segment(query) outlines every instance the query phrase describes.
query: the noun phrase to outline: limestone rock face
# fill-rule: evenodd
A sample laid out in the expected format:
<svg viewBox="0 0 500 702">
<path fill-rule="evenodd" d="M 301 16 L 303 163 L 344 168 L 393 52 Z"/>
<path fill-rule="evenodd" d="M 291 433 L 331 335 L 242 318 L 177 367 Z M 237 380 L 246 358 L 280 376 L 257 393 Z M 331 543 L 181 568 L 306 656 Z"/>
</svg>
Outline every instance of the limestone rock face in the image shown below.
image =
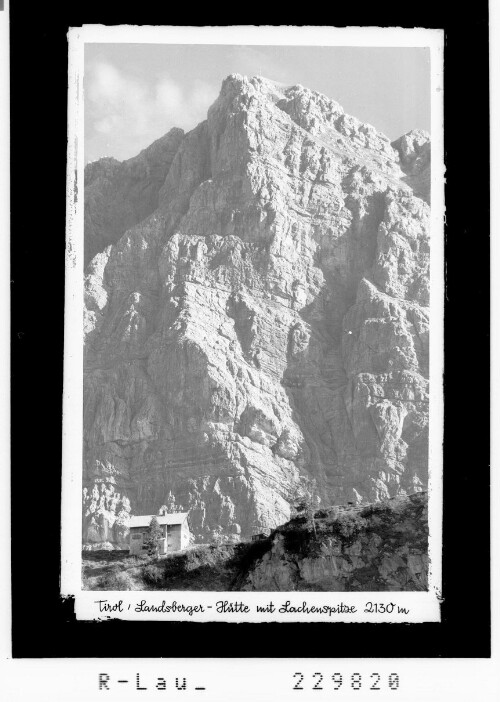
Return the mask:
<svg viewBox="0 0 500 702">
<path fill-rule="evenodd" d="M 228 76 L 205 121 L 185 136 L 176 130 L 154 144 L 155 168 L 148 171 L 146 151 L 138 157 L 145 196 L 131 183 L 130 162 L 98 162 L 89 166 L 87 200 L 101 217 L 101 227 L 86 219 L 89 258 L 85 276 L 84 483 L 90 494 L 99 483 L 129 498 L 132 513 L 154 513 L 171 494 L 188 510 L 197 542 L 220 537 L 233 541 L 290 519 L 290 502 L 301 476 L 315 478 L 322 504 L 377 500 L 411 491 L 427 481 L 428 411 L 429 207 L 421 190 L 419 159 L 426 144 L 418 137 L 394 142 L 345 113 L 339 104 L 300 86 L 285 88 L 265 79 Z M 110 540 L 103 526 L 102 541 Z"/>
<path fill-rule="evenodd" d="M 411 185 L 415 193 L 429 203 L 430 199 L 429 193 L 430 189 L 430 138 L 429 134 L 421 130 L 412 130 L 391 144 L 400 153 L 401 165 L 406 174 L 405 181 Z"/>
<path fill-rule="evenodd" d="M 85 545 L 86 550 L 123 548 L 128 547 L 128 527 L 130 516 L 130 502 L 128 498 L 115 491 L 113 484 L 107 485 L 103 482 L 95 483 L 91 491 L 84 487 L 83 492 L 83 525 L 85 536 Z"/>
<path fill-rule="evenodd" d="M 86 166 L 84 179 L 85 193 L 84 223 L 85 231 L 85 265 L 107 245 L 115 243 L 126 230 L 143 219 L 158 207 L 158 193 L 164 182 L 172 161 L 184 136 L 183 130 L 175 128 L 144 150 L 139 155 L 124 162 L 120 162 L 112 158 L 103 158 Z"/>
</svg>

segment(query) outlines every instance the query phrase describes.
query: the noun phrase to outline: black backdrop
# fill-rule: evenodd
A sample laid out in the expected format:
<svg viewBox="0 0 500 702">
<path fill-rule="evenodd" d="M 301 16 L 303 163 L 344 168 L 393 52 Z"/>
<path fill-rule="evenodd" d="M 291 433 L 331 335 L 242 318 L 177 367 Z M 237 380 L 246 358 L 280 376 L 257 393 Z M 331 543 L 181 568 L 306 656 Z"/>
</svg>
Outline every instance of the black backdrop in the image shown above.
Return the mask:
<svg viewBox="0 0 500 702">
<path fill-rule="evenodd" d="M 170 654 L 168 642 L 174 635 L 178 651 L 201 657 L 215 654 L 206 637 L 216 638 L 218 657 L 486 657 L 490 651 L 489 492 L 489 164 L 488 21 L 486 0 L 476 0 L 467 12 L 438 1 L 371 3 L 366 10 L 359 3 L 329 12 L 307 9 L 307 13 L 250 12 L 245 16 L 214 10 L 174 15 L 172 6 L 74 0 L 66 5 L 27 4 L 14 1 L 11 7 L 11 81 L 12 269 L 12 519 L 13 657 L 108 657 L 156 657 Z M 59 598 L 65 227 L 67 111 L 67 29 L 84 24 L 188 24 L 195 18 L 198 24 L 296 24 L 300 25 L 436 27 L 445 29 L 445 78 L 446 232 L 444 542 L 442 623 L 419 624 L 213 624 L 113 621 L 102 623 L 76 622 L 72 603 Z"/>
</svg>

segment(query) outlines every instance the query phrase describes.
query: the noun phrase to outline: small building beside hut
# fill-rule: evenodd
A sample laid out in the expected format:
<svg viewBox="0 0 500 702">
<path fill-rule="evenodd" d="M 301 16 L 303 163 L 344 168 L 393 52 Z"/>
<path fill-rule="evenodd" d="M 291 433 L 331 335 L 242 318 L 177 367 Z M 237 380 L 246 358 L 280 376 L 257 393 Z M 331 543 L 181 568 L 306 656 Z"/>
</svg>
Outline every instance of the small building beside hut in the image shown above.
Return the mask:
<svg viewBox="0 0 500 702">
<path fill-rule="evenodd" d="M 182 550 L 188 547 L 190 540 L 190 532 L 188 516 L 188 512 L 159 515 L 147 515 L 131 516 L 129 526 L 130 530 L 129 541 L 129 553 L 137 555 L 145 552 L 147 547 L 145 545 L 147 540 L 150 523 L 155 516 L 161 529 L 163 535 L 159 543 L 159 551 L 160 555 L 164 555 L 168 553 Z"/>
</svg>

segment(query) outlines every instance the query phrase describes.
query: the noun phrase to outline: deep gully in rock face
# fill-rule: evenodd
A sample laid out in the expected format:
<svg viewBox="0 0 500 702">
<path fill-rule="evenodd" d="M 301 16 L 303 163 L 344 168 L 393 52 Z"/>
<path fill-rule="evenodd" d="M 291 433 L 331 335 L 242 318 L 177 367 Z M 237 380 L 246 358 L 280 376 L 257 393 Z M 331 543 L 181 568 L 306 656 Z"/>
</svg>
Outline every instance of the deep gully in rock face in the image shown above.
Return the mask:
<svg viewBox="0 0 500 702">
<path fill-rule="evenodd" d="M 210 540 L 217 532 L 234 541 L 256 529 L 285 522 L 300 474 L 316 478 L 324 503 L 385 498 L 426 480 L 427 414 L 425 391 L 428 345 L 422 293 L 428 280 L 427 206 L 410 194 L 401 148 L 413 165 L 410 177 L 418 179 L 427 137 L 409 138 L 395 150 L 387 138 L 345 114 L 338 104 L 299 86 L 284 88 L 263 80 L 229 76 L 206 121 L 186 135 L 175 130 L 147 150 L 126 164 L 107 168 L 105 179 L 87 178 L 86 237 L 112 245 L 88 264 L 86 281 L 87 327 L 86 400 L 84 482 L 94 496 L 88 503 L 83 525 L 89 540 L 119 540 L 124 519 L 122 497 L 130 498 L 132 513 L 151 513 L 170 494 L 191 513 L 197 540 Z M 116 222 L 127 222 L 131 196 L 136 213 L 146 214 L 157 196 L 158 208 L 122 234 Z M 97 498 L 92 486 L 101 484 L 120 497 Z M 153 175 L 155 194 L 145 162 L 157 159 Z M 146 187 L 148 202 L 140 203 L 141 179 Z M 102 167 L 92 163 L 94 175 Z"/>
</svg>

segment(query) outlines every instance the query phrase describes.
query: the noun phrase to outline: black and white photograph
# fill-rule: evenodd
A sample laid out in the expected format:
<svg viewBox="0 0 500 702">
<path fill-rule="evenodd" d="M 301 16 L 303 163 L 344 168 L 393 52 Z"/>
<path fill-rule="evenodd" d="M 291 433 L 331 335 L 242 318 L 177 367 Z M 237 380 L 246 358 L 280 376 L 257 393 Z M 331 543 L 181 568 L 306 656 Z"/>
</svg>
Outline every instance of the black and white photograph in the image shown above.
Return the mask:
<svg viewBox="0 0 500 702">
<path fill-rule="evenodd" d="M 82 499 L 82 588 L 86 591 L 428 592 L 431 571 L 438 595 L 440 567 L 429 552 L 429 503 L 435 490 L 434 513 L 439 515 L 441 456 L 430 451 L 430 414 L 440 446 L 440 387 L 435 387 L 430 409 L 431 365 L 440 373 L 442 357 L 441 281 L 431 278 L 431 261 L 438 270 L 442 259 L 442 227 L 433 227 L 432 208 L 442 215 L 443 165 L 431 163 L 432 71 L 439 76 L 440 66 L 430 57 L 442 38 L 438 32 L 422 33 L 427 46 L 271 46 L 84 41 L 82 45 L 84 71 L 79 117 L 83 122 L 83 187 L 79 188 L 76 211 L 83 228 L 83 261 L 74 248 L 68 264 L 78 272 L 83 290 Z M 430 328 L 439 344 L 430 347 Z"/>
<path fill-rule="evenodd" d="M 4 271 L 0 318 L 10 327 L 10 352 L 2 355 L 0 422 L 11 431 L 0 442 L 4 472 L 1 546 L 0 696 L 9 702 L 36 702 L 181 698 L 191 702 L 309 699 L 493 700 L 498 698 L 498 568 L 497 476 L 490 468 L 489 343 L 498 344 L 498 326 L 489 319 L 489 245 L 498 248 L 495 160 L 495 100 L 489 117 L 488 80 L 499 76 L 488 62 L 488 10 L 482 0 L 464 16 L 439 2 L 408 7 L 335 8 L 322 26 L 304 12 L 303 24 L 222 24 L 197 12 L 198 25 L 176 24 L 171 8 L 83 5 L 22 7 L 5 0 L 0 19 L 0 133 L 0 226 Z M 492 392 L 492 462 L 495 458 L 495 396 Z"/>
</svg>

